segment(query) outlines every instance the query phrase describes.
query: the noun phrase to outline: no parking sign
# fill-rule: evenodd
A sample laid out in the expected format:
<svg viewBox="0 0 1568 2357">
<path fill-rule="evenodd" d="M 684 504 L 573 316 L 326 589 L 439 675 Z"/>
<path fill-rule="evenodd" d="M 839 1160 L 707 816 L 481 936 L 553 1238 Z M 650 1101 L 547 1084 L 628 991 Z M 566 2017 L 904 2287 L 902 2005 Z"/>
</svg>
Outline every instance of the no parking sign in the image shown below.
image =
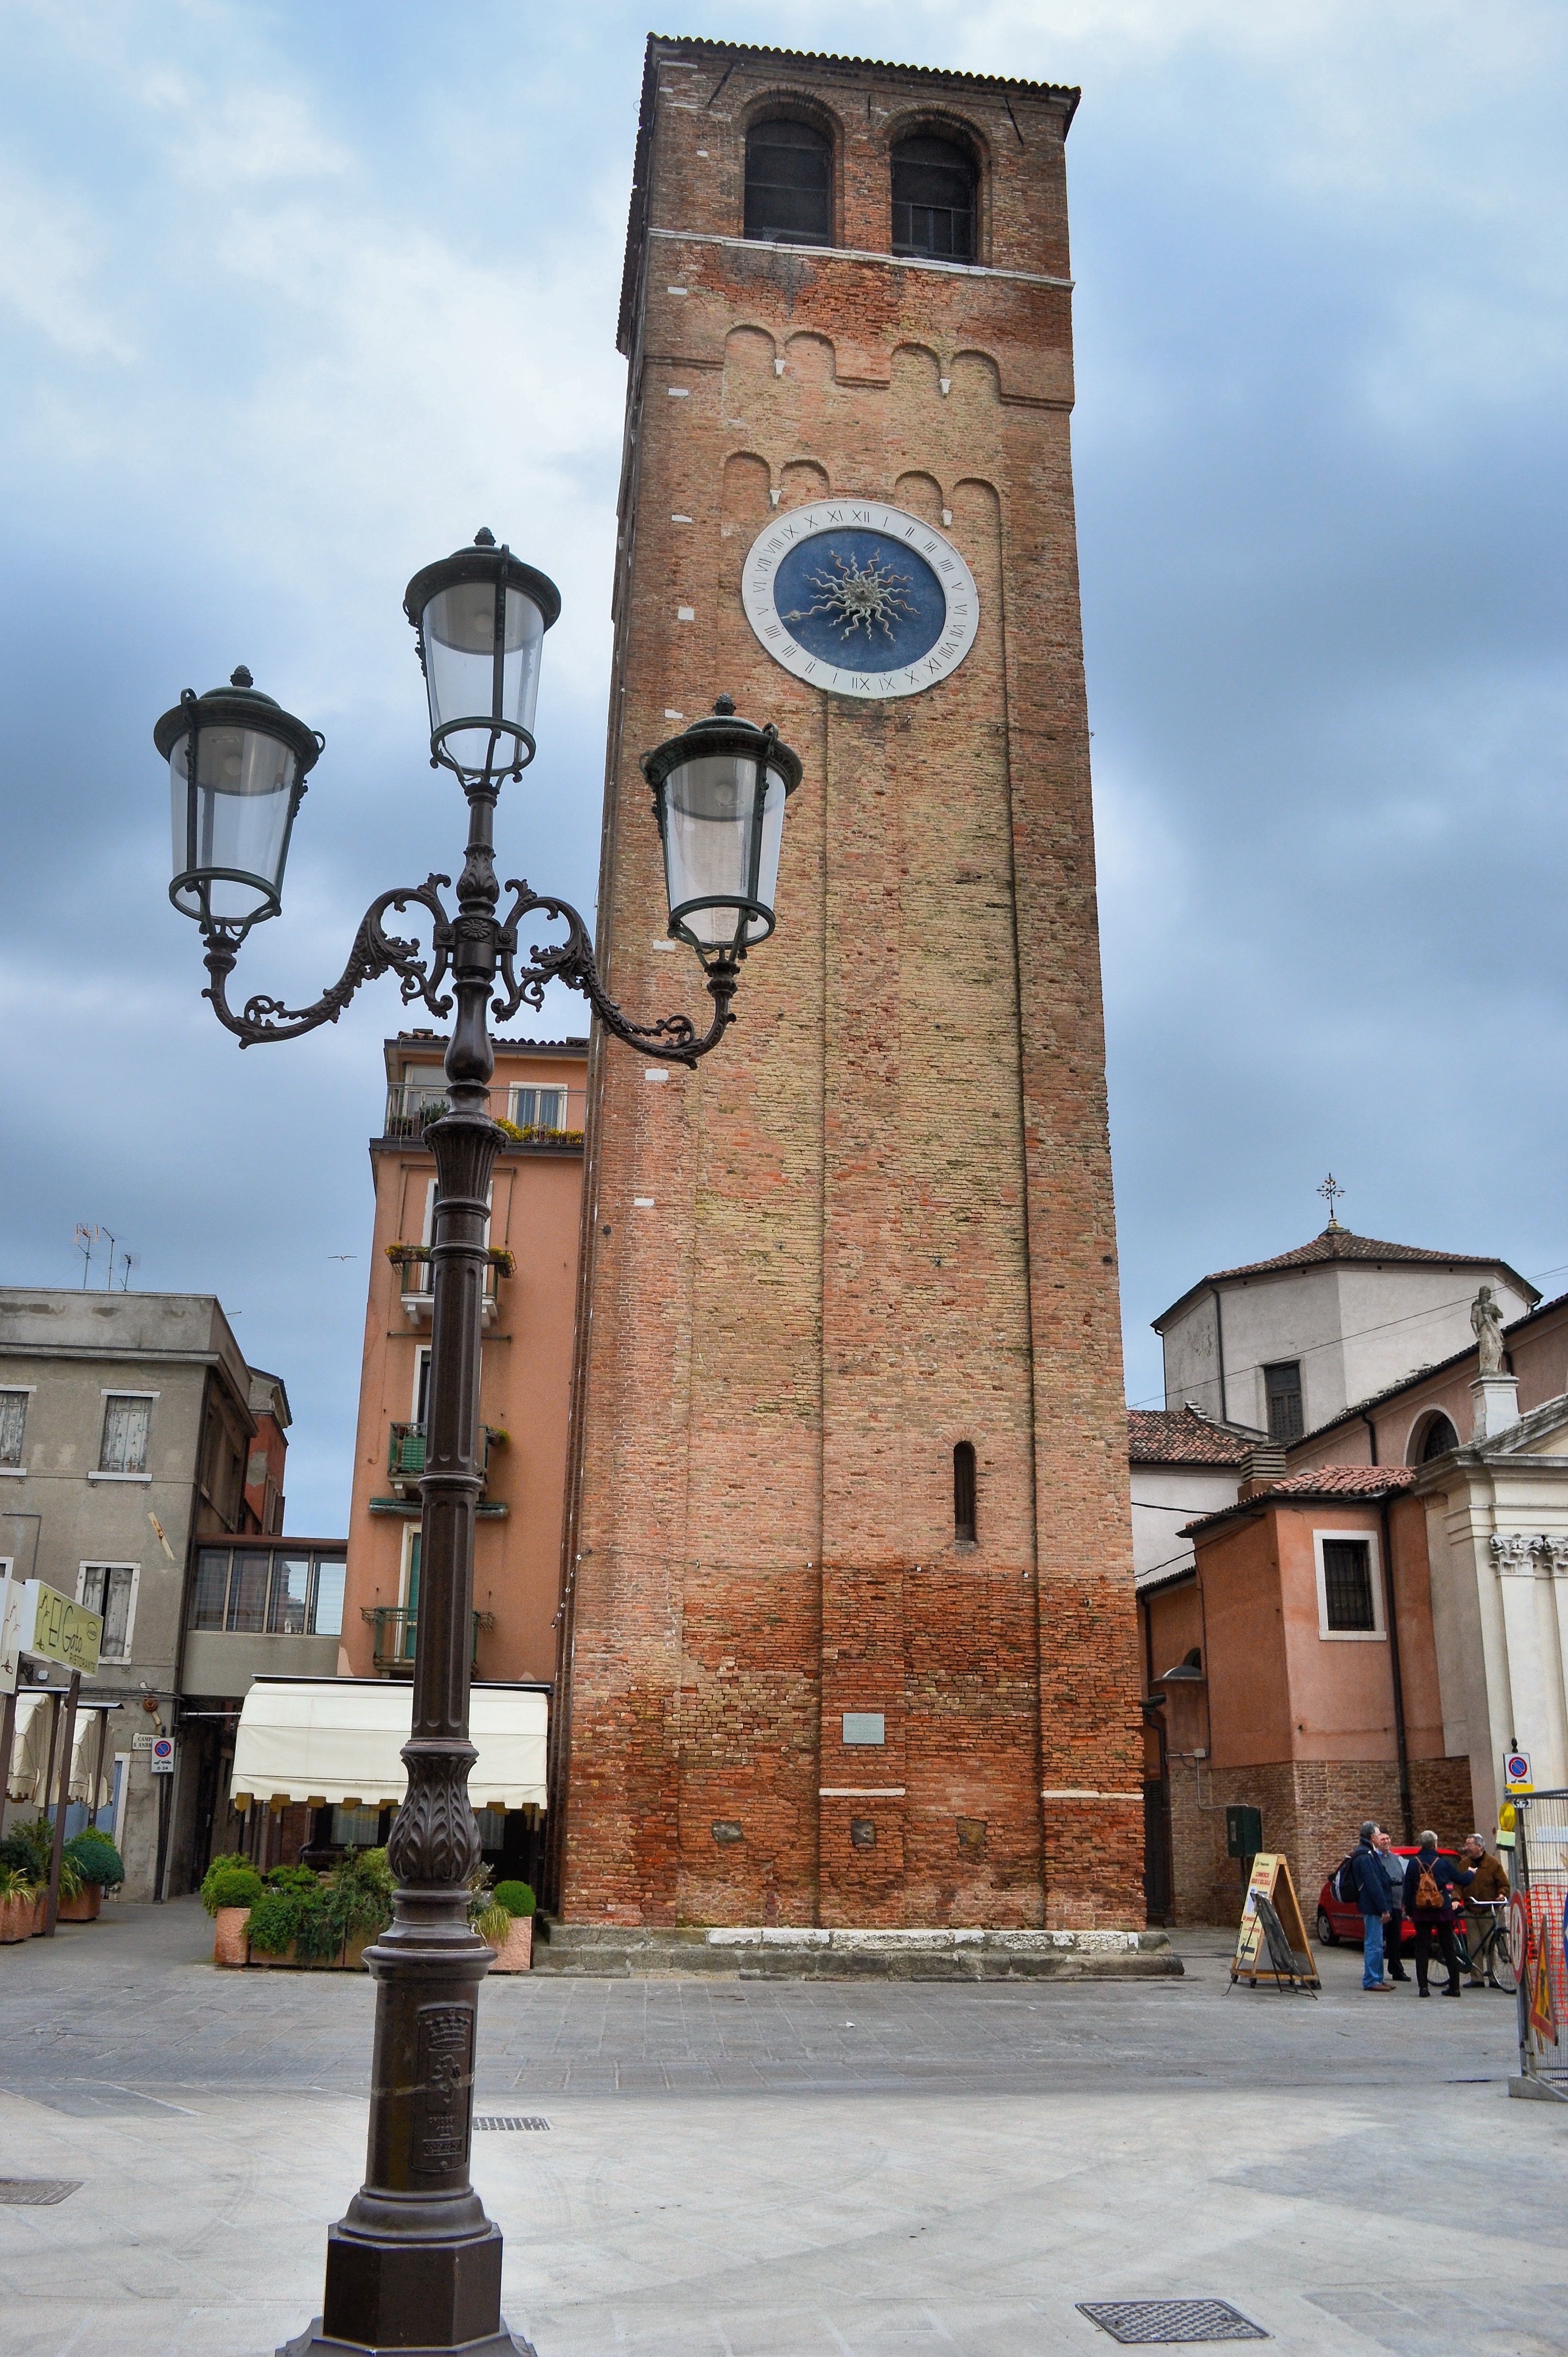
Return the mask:
<svg viewBox="0 0 1568 2357">
<path fill-rule="evenodd" d="M 172 1737 L 161 1736 L 153 1739 L 149 1766 L 153 1774 L 172 1774 L 175 1762 L 175 1744 Z"/>
<path fill-rule="evenodd" d="M 1530 1759 L 1528 1752 L 1514 1747 L 1504 1755 L 1504 1782 L 1509 1792 L 1529 1792 L 1533 1791 Z"/>
</svg>

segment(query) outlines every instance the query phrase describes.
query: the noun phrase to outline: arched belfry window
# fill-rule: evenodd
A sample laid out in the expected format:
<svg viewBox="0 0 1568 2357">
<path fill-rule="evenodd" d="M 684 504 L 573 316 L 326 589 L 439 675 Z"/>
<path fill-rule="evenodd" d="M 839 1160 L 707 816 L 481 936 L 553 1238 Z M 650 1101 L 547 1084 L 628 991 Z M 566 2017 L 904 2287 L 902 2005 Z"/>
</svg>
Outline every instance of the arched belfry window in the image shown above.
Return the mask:
<svg viewBox="0 0 1568 2357">
<path fill-rule="evenodd" d="M 1457 1435 L 1452 1423 L 1446 1416 L 1440 1414 L 1434 1416 L 1423 1437 L 1419 1459 L 1423 1463 L 1430 1462 L 1459 1447 Z"/>
<path fill-rule="evenodd" d="M 903 140 L 892 151 L 892 252 L 899 255 L 971 263 L 976 256 L 976 176 L 971 157 L 954 141 L 924 133 Z"/>
<path fill-rule="evenodd" d="M 753 125 L 747 135 L 746 151 L 745 236 L 749 239 L 826 246 L 832 243 L 832 146 L 826 134 L 812 124 L 793 119 L 771 119 Z"/>
</svg>

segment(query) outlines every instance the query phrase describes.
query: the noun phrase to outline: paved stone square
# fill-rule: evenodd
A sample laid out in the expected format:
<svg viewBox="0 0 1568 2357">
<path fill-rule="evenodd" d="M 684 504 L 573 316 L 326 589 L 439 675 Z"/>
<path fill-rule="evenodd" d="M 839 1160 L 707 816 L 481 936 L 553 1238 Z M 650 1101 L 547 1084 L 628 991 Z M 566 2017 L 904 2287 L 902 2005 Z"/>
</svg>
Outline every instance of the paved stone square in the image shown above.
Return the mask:
<svg viewBox="0 0 1568 2357">
<path fill-rule="evenodd" d="M 1510 2000 L 1361 1996 L 1359 1955 L 1329 1951 L 1321 2000 L 1228 1987 L 1222 1933 L 1179 1933 L 1187 1977 L 1165 1982 L 1018 1986 L 492 1980 L 482 1994 L 478 2110 L 548 2119 L 549 2130 L 477 2135 L 474 2178 L 507 2237 L 507 2316 L 546 2357 L 1034 2357 L 1115 2346 L 1075 2310 L 1079 2300 L 1177 2296 L 1229 2298 L 1289 2352 L 1393 2352 L 1400 2357 L 1536 2357 L 1568 2349 L 1568 2109 L 1507 2099 L 1515 2060 Z M 360 2180 L 372 1989 L 362 1976 L 213 1971 L 209 1922 L 190 1902 L 106 1909 L 99 1923 L 0 1952 L 0 2175 L 81 2179 L 81 2190 L 53 2208 L 0 2208 L 0 2357 L 263 2357 L 319 2307 L 325 2228 Z"/>
</svg>

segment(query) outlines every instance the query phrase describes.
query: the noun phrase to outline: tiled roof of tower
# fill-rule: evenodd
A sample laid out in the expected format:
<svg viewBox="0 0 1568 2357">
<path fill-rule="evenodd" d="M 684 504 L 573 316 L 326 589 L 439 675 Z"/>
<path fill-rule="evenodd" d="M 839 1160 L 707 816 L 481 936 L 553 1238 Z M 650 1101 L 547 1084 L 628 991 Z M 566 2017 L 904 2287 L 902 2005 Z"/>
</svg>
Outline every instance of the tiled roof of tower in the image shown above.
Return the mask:
<svg viewBox="0 0 1568 2357">
<path fill-rule="evenodd" d="M 957 70 L 937 69 L 836 54 L 728 42 L 700 36 L 652 35 L 649 37 L 650 49 L 655 44 L 686 49 L 695 49 L 736 59 L 751 58 L 865 71 L 891 72 L 926 81 L 1040 95 L 1071 101 L 1069 120 L 1081 95 L 1080 87 L 1044 84 L 1015 78 L 976 73 Z"/>
<path fill-rule="evenodd" d="M 1179 1535 L 1186 1538 L 1206 1532 L 1233 1516 L 1250 1514 L 1275 1501 L 1292 1504 L 1331 1499 L 1372 1501 L 1409 1488 L 1418 1469 L 1399 1465 L 1377 1467 L 1364 1466 L 1327 1466 L 1310 1469 L 1274 1484 L 1233 1507 L 1228 1507 L 1182 1527 Z"/>
<path fill-rule="evenodd" d="M 1459 1252 L 1446 1252 L 1359 1236 L 1332 1222 L 1325 1230 L 1300 1247 L 1275 1256 L 1211 1273 L 1197 1281 L 1152 1322 L 1155 1331 L 1206 1287 L 1333 1262 L 1495 1270 L 1508 1279 L 1532 1308 L 1541 1298 L 1538 1289 L 1500 1257 Z"/>
<path fill-rule="evenodd" d="M 1333 1223 L 1304 1245 L 1283 1254 L 1210 1274 L 1201 1282 L 1210 1284 L 1250 1275 L 1333 1261 L 1417 1263 L 1440 1265 L 1504 1266 L 1495 1256 L 1433 1250 L 1359 1236 Z"/>
<path fill-rule="evenodd" d="M 1128 1410 L 1130 1462 L 1136 1464 L 1240 1465 L 1246 1461 L 1255 1442 L 1214 1422 L 1191 1406 L 1175 1410 Z"/>
</svg>

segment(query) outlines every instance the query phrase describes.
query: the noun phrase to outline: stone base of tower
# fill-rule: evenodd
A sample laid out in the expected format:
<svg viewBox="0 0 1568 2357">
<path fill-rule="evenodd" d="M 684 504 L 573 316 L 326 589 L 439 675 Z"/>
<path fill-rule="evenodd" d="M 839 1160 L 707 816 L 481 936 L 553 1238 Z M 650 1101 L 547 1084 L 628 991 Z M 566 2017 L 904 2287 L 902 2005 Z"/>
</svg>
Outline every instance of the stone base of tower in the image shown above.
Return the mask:
<svg viewBox="0 0 1568 2357">
<path fill-rule="evenodd" d="M 971 1981 L 1179 1976 L 1184 1968 L 1164 1931 L 925 1929 L 775 1927 L 679 1927 L 575 1925 L 542 1921 L 534 1953 L 534 1971 L 576 1977 L 722 1976 L 775 1979 L 873 1978 L 901 1981 Z"/>
</svg>

